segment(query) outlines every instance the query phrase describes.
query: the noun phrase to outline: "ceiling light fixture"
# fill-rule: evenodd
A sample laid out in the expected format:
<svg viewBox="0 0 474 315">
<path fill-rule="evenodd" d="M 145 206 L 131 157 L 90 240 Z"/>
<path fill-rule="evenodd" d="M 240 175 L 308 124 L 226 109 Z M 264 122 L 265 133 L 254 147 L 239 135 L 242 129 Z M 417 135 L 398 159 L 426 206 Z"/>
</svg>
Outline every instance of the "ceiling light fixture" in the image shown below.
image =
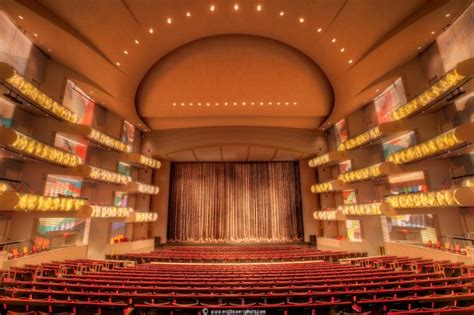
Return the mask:
<svg viewBox="0 0 474 315">
<path fill-rule="evenodd" d="M 193 106 L 193 103 L 189 103 L 189 106 Z"/>
<path fill-rule="evenodd" d="M 333 43 L 335 43 L 336 42 L 336 38 L 334 38 L 330 41 Z"/>
<path fill-rule="evenodd" d="M 198 105 L 199 106 L 203 105 L 199 102 Z"/>
<path fill-rule="evenodd" d="M 23 16 L 22 15 L 18 15 L 18 17 L 20 20 L 24 20 Z"/>
<path fill-rule="evenodd" d="M 305 19 L 302 17 L 300 17 L 299 20 L 300 23 L 304 23 Z"/>
<path fill-rule="evenodd" d="M 206 106 L 210 106 L 210 103 L 206 103 Z"/>
<path fill-rule="evenodd" d="M 53 51 L 49 48 L 46 50 L 49 52 Z"/>
<path fill-rule="evenodd" d="M 285 105 L 289 105 L 289 102 L 285 102 Z"/>
<path fill-rule="evenodd" d="M 137 44 L 138 46 L 139 42 L 138 40 L 134 40 L 135 44 Z"/>
<path fill-rule="evenodd" d="M 422 50 L 420 49 L 423 47 L 419 46 L 417 48 L 418 50 Z"/>
<path fill-rule="evenodd" d="M 123 51 L 125 55 L 128 55 L 129 54 L 127 50 L 125 50 Z"/>
<path fill-rule="evenodd" d="M 187 13 L 186 11 L 186 16 L 189 17 L 191 17 L 191 13 L 189 10 Z"/>
<path fill-rule="evenodd" d="M 119 66 L 121 65 L 120 62 L 116 62 L 116 65 Z"/>
<path fill-rule="evenodd" d="M 445 16 L 446 18 L 450 17 L 451 14 L 449 13 L 448 12 Z"/>
<path fill-rule="evenodd" d="M 235 106 L 238 104 L 235 102 L 232 104 Z"/>
<path fill-rule="evenodd" d="M 354 63 L 353 62 L 353 60 L 351 59 L 347 62 L 350 64 Z"/>
<path fill-rule="evenodd" d="M 210 11 L 213 12 L 215 11 L 215 6 L 213 5 L 210 6 Z"/>
<path fill-rule="evenodd" d="M 434 35 L 435 33 L 435 31 L 433 31 L 432 30 L 431 35 Z"/>
<path fill-rule="evenodd" d="M 182 106 L 186 105 L 182 102 L 181 105 Z"/>
<path fill-rule="evenodd" d="M 226 102 L 223 104 L 226 106 L 229 104 Z"/>
<path fill-rule="evenodd" d="M 148 30 L 150 34 L 153 34 L 154 33 L 154 29 L 153 28 L 149 28 L 149 30 Z"/>
<path fill-rule="evenodd" d="M 168 23 L 166 24 L 171 24 L 172 22 L 172 20 L 169 16 L 166 21 Z"/>
<path fill-rule="evenodd" d="M 262 10 L 262 6 L 260 5 L 261 4 L 257 5 L 257 11 L 261 11 Z"/>
<path fill-rule="evenodd" d="M 342 48 L 341 47 L 340 52 L 344 52 L 345 50 L 345 48 Z"/>
<path fill-rule="evenodd" d="M 317 32 L 321 32 L 322 30 L 322 28 L 319 28 L 318 27 Z"/>
<path fill-rule="evenodd" d="M 379 92 L 379 89 L 376 89 L 376 92 Z"/>
<path fill-rule="evenodd" d="M 238 4 L 234 4 L 234 9 L 235 11 L 239 10 L 239 5 Z"/>
<path fill-rule="evenodd" d="M 32 34 L 36 37 L 39 35 L 36 33 Z"/>
<path fill-rule="evenodd" d="M 243 104 L 245 107 L 246 103 L 247 102 L 242 102 L 242 106 Z"/>
<path fill-rule="evenodd" d="M 279 15 L 282 16 L 284 16 L 285 12 L 284 14 L 284 11 L 280 11 Z"/>
<path fill-rule="evenodd" d="M 260 102 L 260 104 L 262 107 L 264 103 L 262 102 Z"/>
<path fill-rule="evenodd" d="M 293 105 L 297 105 L 297 102 L 294 102 Z"/>
<path fill-rule="evenodd" d="M 176 103 L 171 104 L 174 106 L 176 106 Z"/>
</svg>

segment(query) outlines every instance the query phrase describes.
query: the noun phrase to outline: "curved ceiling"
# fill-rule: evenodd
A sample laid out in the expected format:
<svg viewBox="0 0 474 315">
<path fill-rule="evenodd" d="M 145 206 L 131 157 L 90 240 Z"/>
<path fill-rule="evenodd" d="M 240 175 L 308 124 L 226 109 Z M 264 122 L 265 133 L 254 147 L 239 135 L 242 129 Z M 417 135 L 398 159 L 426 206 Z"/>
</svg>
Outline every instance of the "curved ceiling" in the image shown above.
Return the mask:
<svg viewBox="0 0 474 315">
<path fill-rule="evenodd" d="M 215 126 L 256 126 L 306 128 L 316 128 L 324 117 L 329 114 L 333 103 L 331 87 L 326 77 L 313 61 L 295 49 L 274 40 L 248 35 L 223 35 L 202 39 L 188 44 L 173 51 L 156 63 L 145 76 L 138 89 L 136 102 L 139 114 L 153 130 L 166 129 Z"/>
<path fill-rule="evenodd" d="M 333 109 L 320 129 L 325 128 L 362 106 L 390 83 L 387 78 L 397 75 L 398 68 L 418 54 L 418 47 L 425 47 L 470 4 L 472 0 L 363 0 L 316 0 L 312 1 L 300 0 L 207 0 L 130 0 L 112 1 L 78 0 L 61 1 L 53 0 L 2 0 L 0 5 L 19 26 L 29 35 L 38 34 L 30 38 L 55 60 L 67 66 L 78 74 L 76 78 L 86 91 L 94 92 L 93 96 L 108 108 L 145 130 L 149 130 L 137 111 L 135 102 L 139 85 L 152 67 L 176 48 L 206 37 L 229 34 L 248 34 L 273 39 L 290 46 L 307 55 L 326 75 L 334 92 Z M 177 115 L 173 118 L 176 127 L 189 118 Z M 259 116 L 245 116 L 249 121 L 253 119 L 256 126 Z M 193 69 L 189 69 L 189 75 L 194 75 Z M 207 115 L 204 119 L 213 124 Z"/>
</svg>

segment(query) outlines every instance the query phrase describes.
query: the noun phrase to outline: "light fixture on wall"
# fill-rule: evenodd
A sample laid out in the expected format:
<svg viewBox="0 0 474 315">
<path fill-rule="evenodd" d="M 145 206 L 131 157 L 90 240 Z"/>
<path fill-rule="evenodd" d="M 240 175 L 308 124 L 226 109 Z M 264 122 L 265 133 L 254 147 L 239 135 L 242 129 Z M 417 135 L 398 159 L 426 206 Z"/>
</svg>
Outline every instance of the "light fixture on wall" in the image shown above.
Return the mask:
<svg viewBox="0 0 474 315">
<path fill-rule="evenodd" d="M 26 155 L 35 158 L 53 163 L 59 165 L 69 167 L 74 167 L 83 163 L 81 158 L 73 154 L 69 153 L 57 148 L 43 143 L 23 134 L 21 132 L 8 128 L 0 127 L 0 145 L 4 146 L 12 150 Z"/>
<path fill-rule="evenodd" d="M 419 208 L 442 207 L 470 207 L 474 206 L 474 189 L 467 187 L 461 187 L 459 188 L 453 188 L 445 190 L 398 195 L 394 195 L 385 197 L 385 202 L 389 204 L 394 208 Z"/>
<path fill-rule="evenodd" d="M 324 221 L 343 221 L 346 219 L 342 211 L 336 210 L 324 210 L 320 211 L 317 211 L 313 212 L 313 217 L 315 220 Z"/>
<path fill-rule="evenodd" d="M 76 123 L 79 121 L 79 116 L 64 106 L 58 103 L 48 96 L 18 73 L 15 68 L 8 64 L 0 61 L 0 79 L 7 83 L 7 85 L 11 87 L 27 99 L 45 111 L 61 119 L 69 122 Z"/>
<path fill-rule="evenodd" d="M 390 205 L 382 202 L 377 202 L 373 203 L 367 203 L 357 204 L 343 205 L 338 208 L 344 215 L 349 216 L 355 216 L 364 215 L 362 216 L 371 215 L 392 215 L 394 214 L 393 210 Z"/>
<path fill-rule="evenodd" d="M 396 164 L 388 162 L 383 162 L 368 167 L 351 171 L 346 172 L 339 175 L 338 179 L 346 183 L 361 181 L 375 178 L 392 174 L 400 173 L 401 170 Z"/>
<path fill-rule="evenodd" d="M 346 152 L 342 151 L 338 151 L 334 152 L 330 152 L 319 156 L 312 159 L 308 161 L 309 166 L 312 167 L 316 167 L 331 163 L 331 162 L 335 162 L 344 160 L 348 159 L 348 156 Z"/>
<path fill-rule="evenodd" d="M 327 182 L 315 184 L 314 183 L 311 187 L 311 192 L 316 193 L 332 192 L 337 191 L 342 191 L 344 188 L 344 184 L 342 181 L 336 180 L 332 180 Z"/>
<path fill-rule="evenodd" d="M 159 193 L 159 187 L 157 186 L 142 183 L 138 182 L 130 182 L 124 187 L 124 191 L 133 193 L 144 194 L 155 195 Z"/>
<path fill-rule="evenodd" d="M 79 165 L 70 171 L 71 175 L 81 176 L 82 177 L 103 182 L 121 185 L 124 185 L 132 181 L 132 178 L 129 176 L 107 170 L 97 167 L 86 165 Z"/>
<path fill-rule="evenodd" d="M 419 95 L 413 99 L 392 112 L 392 118 L 395 120 L 400 120 L 422 110 L 431 104 L 435 100 L 442 95 L 459 84 L 468 77 L 474 74 L 474 58 L 470 58 L 458 63 L 453 69 L 449 71 L 438 81 Z"/>
<path fill-rule="evenodd" d="M 89 218 L 127 218 L 130 214 L 134 212 L 133 208 L 129 207 L 107 206 L 87 205 L 82 206 L 77 215 L 78 217 Z"/>
<path fill-rule="evenodd" d="M 58 211 L 79 211 L 80 207 L 88 203 L 83 199 L 60 197 L 52 197 L 40 195 L 14 192 L 3 192 L 0 196 L 0 210 L 5 211 L 41 211 L 45 212 Z"/>
<path fill-rule="evenodd" d="M 474 122 L 469 122 L 448 131 L 429 140 L 408 148 L 396 152 L 390 155 L 386 159 L 386 161 L 398 164 L 404 164 L 444 152 L 445 151 L 453 149 L 462 144 L 469 141 L 474 141 Z"/>
</svg>

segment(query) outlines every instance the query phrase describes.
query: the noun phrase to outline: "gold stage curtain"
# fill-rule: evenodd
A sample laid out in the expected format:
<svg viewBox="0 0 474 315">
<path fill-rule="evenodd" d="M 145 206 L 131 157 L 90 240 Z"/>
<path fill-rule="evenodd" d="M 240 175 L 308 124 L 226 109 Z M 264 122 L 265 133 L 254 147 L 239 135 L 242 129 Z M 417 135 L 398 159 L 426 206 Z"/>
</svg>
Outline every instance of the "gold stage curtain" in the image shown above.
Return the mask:
<svg viewBox="0 0 474 315">
<path fill-rule="evenodd" d="M 173 163 L 171 167 L 171 182 L 168 227 L 168 240 L 178 242 L 212 243 L 217 242 L 288 242 L 301 240 L 303 235 L 302 213 L 299 170 L 298 162 L 255 162 L 243 163 L 217 162 L 215 163 Z"/>
</svg>

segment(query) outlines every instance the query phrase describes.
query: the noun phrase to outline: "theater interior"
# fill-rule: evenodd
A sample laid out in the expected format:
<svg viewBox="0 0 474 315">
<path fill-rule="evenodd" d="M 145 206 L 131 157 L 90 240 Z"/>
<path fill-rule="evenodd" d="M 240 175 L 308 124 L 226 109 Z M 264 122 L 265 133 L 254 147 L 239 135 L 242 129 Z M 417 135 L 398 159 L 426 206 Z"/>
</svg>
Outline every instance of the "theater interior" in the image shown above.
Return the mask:
<svg viewBox="0 0 474 315">
<path fill-rule="evenodd" d="M 404 314 L 474 314 L 474 20 L 474 3 L 469 0 L 0 0 L 0 315 L 101 315 Z"/>
</svg>

